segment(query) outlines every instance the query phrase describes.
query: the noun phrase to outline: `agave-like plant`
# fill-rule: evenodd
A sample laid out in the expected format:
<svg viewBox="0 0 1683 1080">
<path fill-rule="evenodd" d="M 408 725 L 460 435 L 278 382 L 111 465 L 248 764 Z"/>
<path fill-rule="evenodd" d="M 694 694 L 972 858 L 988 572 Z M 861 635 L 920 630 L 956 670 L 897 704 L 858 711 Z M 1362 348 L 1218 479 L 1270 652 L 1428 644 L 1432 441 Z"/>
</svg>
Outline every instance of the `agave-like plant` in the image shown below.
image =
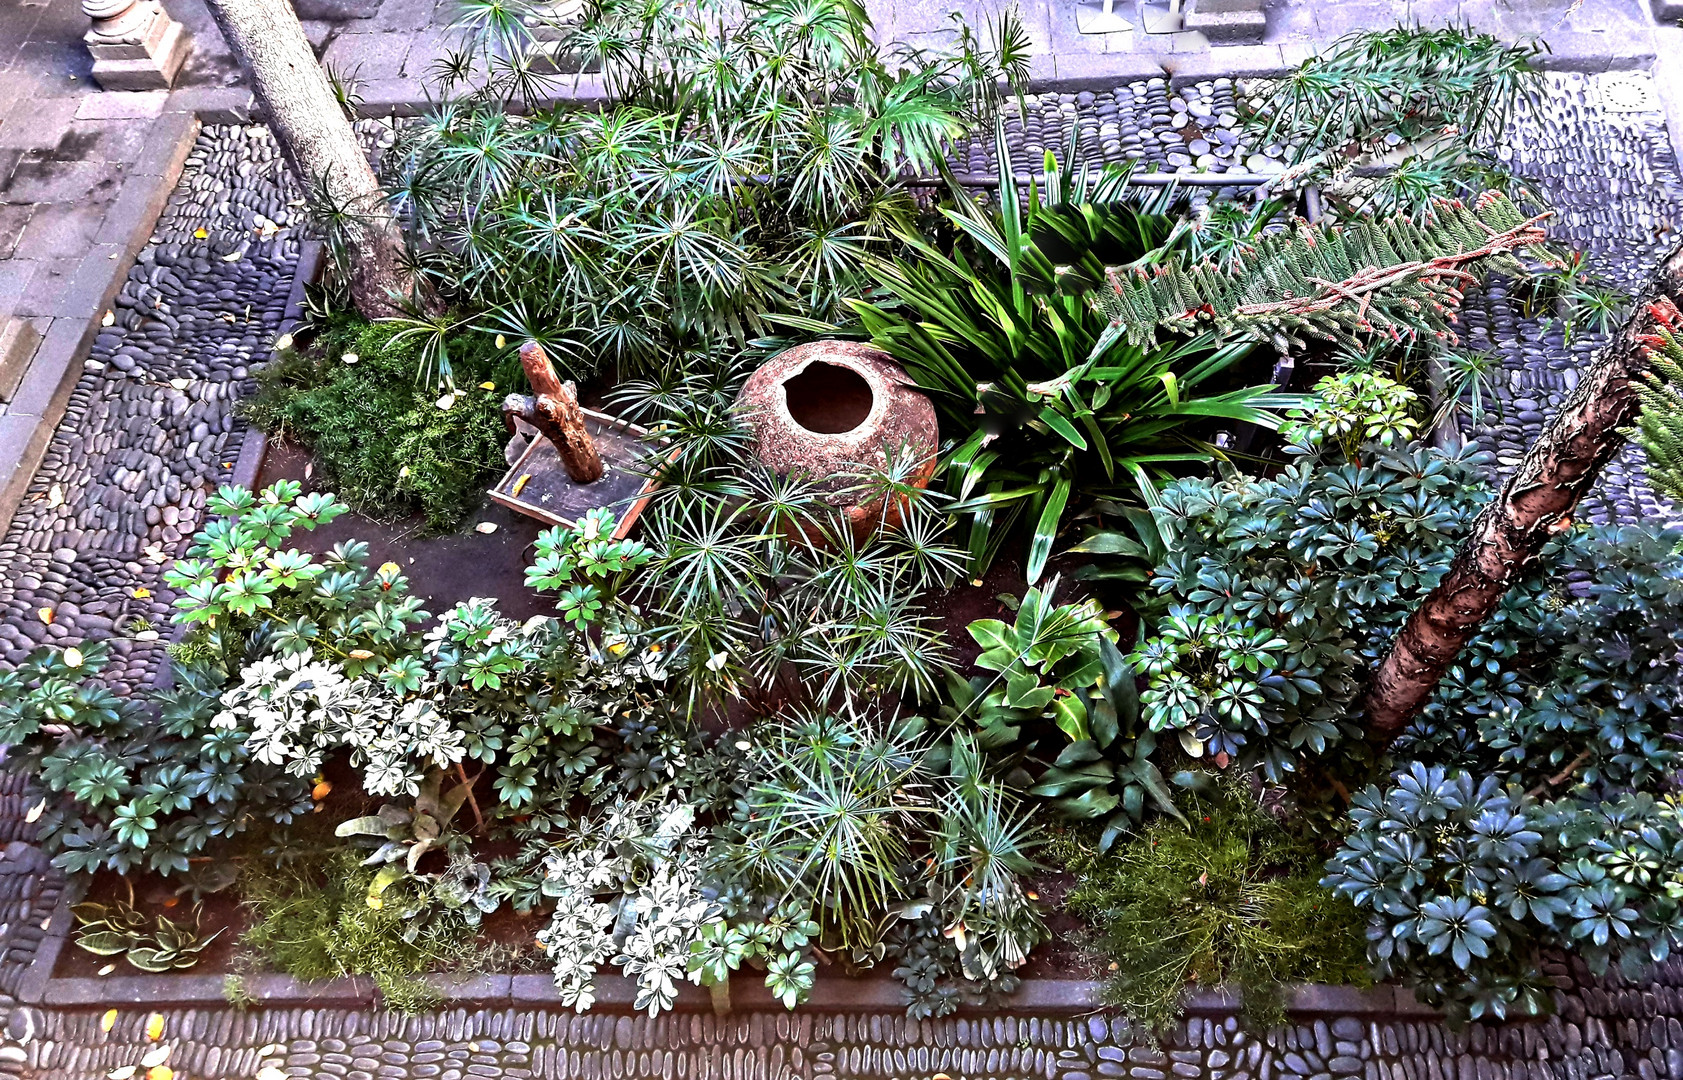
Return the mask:
<svg viewBox="0 0 1683 1080">
<path fill-rule="evenodd" d="M 1020 519 L 1031 525 L 1025 575 L 1037 582 L 1068 519 L 1095 500 L 1151 505 L 1159 483 L 1184 466 L 1223 455 L 1205 436 L 1211 419 L 1276 426 L 1265 386 L 1215 390 L 1251 347 L 1203 336 L 1151 345 L 1132 344 L 1091 301 L 1109 266 L 1149 267 L 1187 241 L 1189 227 L 1167 192 L 1145 206 L 1129 195 L 1127 169 L 1066 171 L 1048 152 L 1043 178 L 1019 185 L 1000 126 L 995 134 L 1000 194 L 997 211 L 985 209 L 955 187 L 956 207 L 942 210 L 961 238 L 947 250 L 909 230 L 898 234 L 904 257 L 870 260 L 871 272 L 888 301 L 848 300 L 869 340 L 892 355 L 932 397 L 956 445 L 947 456 L 947 487 L 958 501 L 948 509 L 969 519 L 968 550 L 973 575 L 985 572 Z"/>
</svg>

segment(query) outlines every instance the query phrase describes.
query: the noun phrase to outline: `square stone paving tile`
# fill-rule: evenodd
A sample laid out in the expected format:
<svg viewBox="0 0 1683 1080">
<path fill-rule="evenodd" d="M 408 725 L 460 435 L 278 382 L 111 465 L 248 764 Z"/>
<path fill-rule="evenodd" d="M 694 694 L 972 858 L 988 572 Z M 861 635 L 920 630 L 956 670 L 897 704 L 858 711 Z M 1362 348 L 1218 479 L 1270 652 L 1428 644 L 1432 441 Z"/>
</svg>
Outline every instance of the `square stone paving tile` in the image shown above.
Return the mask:
<svg viewBox="0 0 1683 1080">
<path fill-rule="evenodd" d="M 20 237 L 28 224 L 35 209 L 35 204 L 0 204 L 0 259 L 10 258 L 15 252 Z"/>
<path fill-rule="evenodd" d="M 8 182 L 0 190 L 0 201 L 17 202 L 55 202 L 66 203 L 88 201 L 108 202 L 115 198 L 121 179 L 122 167 L 99 161 L 63 161 L 44 151 L 28 151 L 20 160 Z"/>
<path fill-rule="evenodd" d="M 374 33 L 342 33 L 331 42 L 322 58 L 323 64 L 342 77 L 353 77 L 366 81 L 377 81 L 400 77 L 412 38 L 411 34 L 396 32 Z"/>
<path fill-rule="evenodd" d="M 62 304 L 64 294 L 81 263 L 81 258 L 37 259 L 12 259 L 9 264 L 27 263 L 33 270 L 11 313 L 26 316 L 40 316 L 57 314 Z"/>
<path fill-rule="evenodd" d="M 17 253 L 23 257 L 37 259 L 80 258 L 95 242 L 106 213 L 106 206 L 94 203 L 36 205 L 33 216 L 16 244 Z M 4 252 L 4 237 L 0 234 L 0 253 Z"/>
<path fill-rule="evenodd" d="M 153 91 L 103 92 L 80 98 L 76 114 L 77 121 L 97 121 L 149 119 L 159 116 L 167 105 L 169 92 L 164 90 Z"/>
<path fill-rule="evenodd" d="M 78 106 L 76 98 L 37 98 L 32 101 L 18 103 L 4 116 L 0 118 L 0 148 L 38 149 L 56 146 L 61 136 L 74 117 Z"/>
<path fill-rule="evenodd" d="M 33 278 L 38 265 L 32 260 L 16 258 L 0 261 L 0 317 L 15 314 Z"/>
<path fill-rule="evenodd" d="M 125 164 L 137 160 L 147 147 L 154 126 L 147 120 L 87 121 L 72 121 L 53 154 L 60 160 L 94 161 L 118 164 Z"/>
</svg>

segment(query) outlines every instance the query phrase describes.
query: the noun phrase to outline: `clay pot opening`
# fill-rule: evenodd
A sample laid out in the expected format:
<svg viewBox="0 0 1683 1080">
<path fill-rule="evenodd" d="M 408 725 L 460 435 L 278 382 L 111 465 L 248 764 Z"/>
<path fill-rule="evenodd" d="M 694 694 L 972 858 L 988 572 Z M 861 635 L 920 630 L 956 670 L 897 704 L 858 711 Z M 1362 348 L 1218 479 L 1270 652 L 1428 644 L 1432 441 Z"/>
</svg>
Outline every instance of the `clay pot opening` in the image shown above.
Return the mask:
<svg viewBox="0 0 1683 1080">
<path fill-rule="evenodd" d="M 786 405 L 791 418 L 805 430 L 818 434 L 842 434 L 860 427 L 869 416 L 874 405 L 874 395 L 868 381 L 850 367 L 821 361 L 813 361 L 800 372 L 783 383 Z"/>
</svg>

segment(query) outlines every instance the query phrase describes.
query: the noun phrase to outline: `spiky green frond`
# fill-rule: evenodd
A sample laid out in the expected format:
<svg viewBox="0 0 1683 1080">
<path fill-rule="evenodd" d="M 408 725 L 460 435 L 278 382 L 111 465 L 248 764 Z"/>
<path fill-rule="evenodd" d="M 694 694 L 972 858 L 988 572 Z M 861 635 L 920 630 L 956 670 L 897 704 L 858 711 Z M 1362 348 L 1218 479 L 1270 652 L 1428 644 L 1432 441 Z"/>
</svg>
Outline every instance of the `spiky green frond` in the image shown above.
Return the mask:
<svg viewBox="0 0 1683 1080">
<path fill-rule="evenodd" d="M 1290 230 L 1266 235 L 1218 264 L 1179 256 L 1152 267 L 1111 268 L 1108 289 L 1099 290 L 1098 307 L 1112 319 L 1113 331 L 1140 345 L 1152 344 L 1162 329 L 1183 333 L 1216 330 L 1293 344 L 1306 335 L 1358 345 L 1375 334 L 1398 339 L 1426 334 L 1452 338 L 1450 323 L 1468 287 L 1490 271 L 1522 272 L 1513 252 L 1545 239 L 1537 218 L 1527 218 L 1507 196 L 1489 191 L 1470 206 L 1459 201 L 1442 201 L 1422 223 L 1396 217 L 1325 228 L 1298 220 Z"/>
<path fill-rule="evenodd" d="M 1674 500 L 1683 500 L 1683 342 L 1672 327 L 1661 327 L 1657 335 L 1645 339 L 1651 369 L 1644 373 L 1647 381 L 1635 383 L 1642 404 L 1635 428 L 1625 431 L 1646 452 L 1649 481 L 1657 491 Z"/>
</svg>

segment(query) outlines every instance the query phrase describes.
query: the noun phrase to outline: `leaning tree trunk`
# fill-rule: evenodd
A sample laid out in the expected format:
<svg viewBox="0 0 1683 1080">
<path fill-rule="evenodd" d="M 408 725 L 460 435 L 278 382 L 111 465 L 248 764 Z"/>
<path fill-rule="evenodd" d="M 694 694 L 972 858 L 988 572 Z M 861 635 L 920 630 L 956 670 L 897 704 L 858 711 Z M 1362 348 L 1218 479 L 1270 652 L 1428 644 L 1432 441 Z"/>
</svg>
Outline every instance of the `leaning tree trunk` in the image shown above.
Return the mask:
<svg viewBox="0 0 1683 1080">
<path fill-rule="evenodd" d="M 358 310 L 371 320 L 401 313 L 400 299 L 414 295 L 416 282 L 405 261 L 403 237 L 387 205 L 371 167 L 288 0 L 207 0 L 210 10 L 234 53 L 241 59 L 277 140 L 301 181 L 323 187 L 332 204 L 350 211 L 345 237 L 351 261 L 350 290 Z"/>
<path fill-rule="evenodd" d="M 1593 487 L 1604 466 L 1625 442 L 1620 430 L 1631 425 L 1641 405 L 1635 387 L 1650 364 L 1643 338 L 1654 334 L 1657 321 L 1683 299 L 1683 250 L 1681 246 L 1663 262 L 1619 336 L 1604 347 L 1576 388 L 1506 482 L 1498 498 L 1481 513 L 1446 576 L 1410 616 L 1375 675 L 1366 700 L 1369 733 L 1378 742 L 1389 742 L 1422 708 L 1454 658 L 1534 560 L 1549 538 L 1569 527 L 1579 504 Z"/>
</svg>

